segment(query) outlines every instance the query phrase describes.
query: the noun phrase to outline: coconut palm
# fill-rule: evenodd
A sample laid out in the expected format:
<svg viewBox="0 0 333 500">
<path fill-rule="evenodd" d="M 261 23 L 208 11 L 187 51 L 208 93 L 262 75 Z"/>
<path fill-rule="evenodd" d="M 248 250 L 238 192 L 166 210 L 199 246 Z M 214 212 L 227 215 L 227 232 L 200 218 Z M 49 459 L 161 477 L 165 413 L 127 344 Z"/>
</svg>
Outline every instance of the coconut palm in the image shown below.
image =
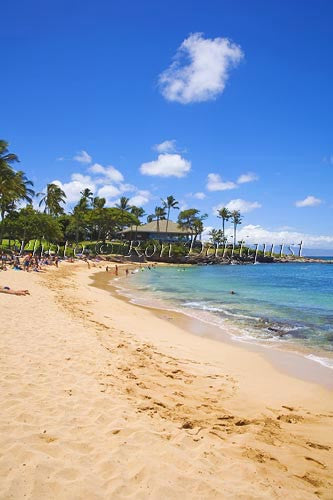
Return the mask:
<svg viewBox="0 0 333 500">
<path fill-rule="evenodd" d="M 236 240 L 237 226 L 240 225 L 242 222 L 242 218 L 243 218 L 240 212 L 241 211 L 235 210 L 233 211 L 232 211 L 230 215 L 230 219 L 233 224 L 233 233 L 234 231 L 233 240 L 233 252 L 235 247 L 235 246 L 237 239 Z"/>
<path fill-rule="evenodd" d="M 157 223 L 157 231 L 158 233 L 160 229 L 159 222 L 161 220 L 165 220 L 166 215 L 166 211 L 164 207 L 160 207 L 158 206 L 156 207 L 155 208 L 154 215 L 156 219 Z"/>
<path fill-rule="evenodd" d="M 162 198 L 162 203 L 163 203 L 162 207 L 167 210 L 167 216 L 166 233 L 168 230 L 168 225 L 170 216 L 170 212 L 171 208 L 174 209 L 179 210 L 179 204 L 177 200 L 171 195 L 164 200 Z"/>
<path fill-rule="evenodd" d="M 0 208 L 1 220 L 3 220 L 6 212 L 15 207 L 15 203 L 21 200 L 31 203 L 34 195 L 35 194 L 32 188 L 33 184 L 26 176 L 23 171 L 14 171 L 12 164 L 19 161 L 17 155 L 8 152 L 8 144 L 6 141 L 0 140 Z"/>
<path fill-rule="evenodd" d="M 138 220 L 140 225 L 140 218 L 146 215 L 144 210 L 142 207 L 132 206 L 130 211 Z M 136 236 L 137 234 L 138 228 L 138 224 L 134 227 L 136 227 Z"/>
<path fill-rule="evenodd" d="M 222 207 L 222 208 L 218 210 L 218 218 L 221 218 L 222 220 L 222 227 L 223 237 L 225 237 L 225 222 L 229 220 L 231 216 L 231 214 L 229 210 L 225 207 Z"/>
<path fill-rule="evenodd" d="M 56 216 L 63 214 L 64 210 L 61 204 L 64 204 L 66 200 L 66 195 L 64 191 L 56 184 L 50 183 L 47 187 L 46 193 L 38 193 L 37 196 L 43 195 L 39 203 L 40 208 L 43 204 L 45 205 L 44 212 L 45 213 Z"/>
<path fill-rule="evenodd" d="M 105 204 L 106 204 L 106 200 L 105 198 L 96 196 L 97 197 L 94 197 L 92 202 L 94 210 L 95 209 L 100 209 L 104 208 Z"/>
<path fill-rule="evenodd" d="M 121 219 L 122 231 L 124 227 L 124 213 L 129 211 L 131 209 L 131 205 L 129 203 L 129 198 L 123 196 L 122 198 L 121 196 L 119 203 L 115 205 L 116 207 L 117 208 L 121 210 Z M 123 238 L 123 233 L 122 236 Z"/>
</svg>

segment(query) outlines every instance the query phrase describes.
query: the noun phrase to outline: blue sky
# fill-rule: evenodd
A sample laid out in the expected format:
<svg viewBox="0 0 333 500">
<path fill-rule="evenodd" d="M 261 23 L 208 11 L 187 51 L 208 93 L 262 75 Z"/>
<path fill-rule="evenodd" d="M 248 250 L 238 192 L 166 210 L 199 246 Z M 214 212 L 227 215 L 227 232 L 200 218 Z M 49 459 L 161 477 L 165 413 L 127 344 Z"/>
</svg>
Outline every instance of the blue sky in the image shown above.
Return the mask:
<svg viewBox="0 0 333 500">
<path fill-rule="evenodd" d="M 57 180 L 66 188 L 69 199 L 74 203 L 81 187 L 87 185 L 113 203 L 122 195 L 143 203 L 148 214 L 160 203 L 160 198 L 172 194 L 186 207 L 196 207 L 209 214 L 208 227 L 219 223 L 213 214 L 214 207 L 226 205 L 244 212 L 243 235 L 253 240 L 293 242 L 296 238 L 304 238 L 308 247 L 333 248 L 333 139 L 332 85 L 333 77 L 333 2 L 324 0 L 262 1 L 131 1 L 115 2 L 110 0 L 49 2 L 32 0 L 2 1 L 0 41 L 3 67 L 0 137 L 9 141 L 12 149 L 21 158 L 21 167 L 35 183 L 36 190 L 42 190 L 48 182 Z"/>
</svg>

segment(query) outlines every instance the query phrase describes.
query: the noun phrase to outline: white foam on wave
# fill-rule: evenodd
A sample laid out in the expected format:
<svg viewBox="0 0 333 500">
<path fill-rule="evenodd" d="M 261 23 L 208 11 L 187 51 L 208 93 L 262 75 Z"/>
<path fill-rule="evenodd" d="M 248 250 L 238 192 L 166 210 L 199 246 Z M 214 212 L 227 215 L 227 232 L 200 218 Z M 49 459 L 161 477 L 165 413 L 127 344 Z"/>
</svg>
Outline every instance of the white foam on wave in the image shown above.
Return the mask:
<svg viewBox="0 0 333 500">
<path fill-rule="evenodd" d="M 186 307 L 202 309 L 203 310 L 213 312 L 220 312 L 228 316 L 230 316 L 238 318 L 260 321 L 260 318 L 254 316 L 250 316 L 239 313 L 233 313 L 223 308 L 214 306 L 206 305 L 205 303 L 197 302 L 187 302 L 183 304 Z"/>
<path fill-rule="evenodd" d="M 328 368 L 333 369 L 333 359 L 329 358 L 324 358 L 311 354 L 305 356 L 306 358 L 316 362 Z"/>
</svg>

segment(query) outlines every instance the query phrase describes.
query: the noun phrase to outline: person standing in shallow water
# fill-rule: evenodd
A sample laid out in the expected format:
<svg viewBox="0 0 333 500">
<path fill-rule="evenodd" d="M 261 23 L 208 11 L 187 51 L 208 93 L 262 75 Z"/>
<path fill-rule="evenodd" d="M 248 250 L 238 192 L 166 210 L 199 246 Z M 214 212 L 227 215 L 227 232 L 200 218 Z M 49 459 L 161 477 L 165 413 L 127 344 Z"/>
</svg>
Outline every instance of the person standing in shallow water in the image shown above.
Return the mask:
<svg viewBox="0 0 333 500">
<path fill-rule="evenodd" d="M 126 277 L 127 275 L 128 277 L 129 271 L 127 268 L 126 271 L 125 270 L 126 273 Z"/>
<path fill-rule="evenodd" d="M 119 266 L 115 265 L 115 275 L 118 276 L 118 267 Z"/>
</svg>

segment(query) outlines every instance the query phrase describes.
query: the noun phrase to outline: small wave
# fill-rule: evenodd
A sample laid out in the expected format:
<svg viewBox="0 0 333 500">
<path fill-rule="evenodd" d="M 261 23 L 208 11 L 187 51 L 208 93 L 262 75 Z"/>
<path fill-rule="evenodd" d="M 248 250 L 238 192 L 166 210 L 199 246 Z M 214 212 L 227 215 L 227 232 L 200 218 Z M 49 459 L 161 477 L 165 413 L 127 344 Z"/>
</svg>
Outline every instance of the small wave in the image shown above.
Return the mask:
<svg viewBox="0 0 333 500">
<path fill-rule="evenodd" d="M 254 316 L 250 316 L 239 313 L 233 313 L 230 311 L 223 308 L 204 304 L 205 303 L 195 302 L 187 302 L 183 304 L 184 305 L 182 306 L 199 309 L 212 312 L 217 312 L 225 314 L 227 316 L 231 316 L 237 318 L 259 321 L 262 320 L 259 318 Z"/>
<path fill-rule="evenodd" d="M 328 368 L 333 369 L 333 359 L 329 358 L 324 358 L 311 354 L 305 356 L 306 358 L 316 362 Z"/>
</svg>

